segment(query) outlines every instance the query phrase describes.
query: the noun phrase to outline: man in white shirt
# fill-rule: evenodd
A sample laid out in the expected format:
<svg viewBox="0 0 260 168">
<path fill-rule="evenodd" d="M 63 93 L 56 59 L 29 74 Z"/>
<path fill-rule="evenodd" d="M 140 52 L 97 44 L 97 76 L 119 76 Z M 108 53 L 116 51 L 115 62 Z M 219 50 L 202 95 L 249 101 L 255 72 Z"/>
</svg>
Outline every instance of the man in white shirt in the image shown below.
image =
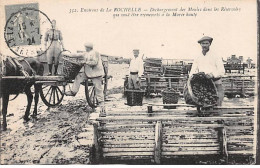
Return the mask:
<svg viewBox="0 0 260 168">
<path fill-rule="evenodd" d="M 128 88 L 131 89 L 140 89 L 140 78 L 143 73 L 144 69 L 143 71 L 143 60 L 137 56 L 139 56 L 139 49 L 135 49 L 133 50 L 134 58 L 132 59 L 131 60 L 129 68 L 129 71 L 130 75 L 128 81 Z"/>
<path fill-rule="evenodd" d="M 104 75 L 104 70 L 101 58 L 101 56 L 97 51 L 93 50 L 93 44 L 91 43 L 86 43 L 84 44 L 86 51 L 87 52 L 71 54 L 67 54 L 68 56 L 73 57 L 80 58 L 85 60 L 85 64 L 78 74 L 75 79 L 71 90 L 67 92 L 65 92 L 65 95 L 70 96 L 75 96 L 76 94 L 79 90 L 80 85 L 83 81 L 87 79 L 91 79 L 95 88 L 97 98 L 100 108 L 100 115 L 103 116 L 105 115 L 105 111 L 104 96 L 102 84 L 102 79 Z"/>
<path fill-rule="evenodd" d="M 210 50 L 210 47 L 213 40 L 213 38 L 207 36 L 203 36 L 198 42 L 201 46 L 202 48 L 202 52 L 194 61 L 189 75 L 191 78 L 192 74 L 195 74 L 199 72 L 204 72 L 209 79 L 212 79 L 216 86 L 218 93 L 218 101 L 217 103 L 219 107 L 220 105 L 221 107 L 224 96 L 224 91 L 221 78 L 225 73 L 224 65 L 222 61 L 222 58 L 217 55 L 214 51 Z"/>
</svg>

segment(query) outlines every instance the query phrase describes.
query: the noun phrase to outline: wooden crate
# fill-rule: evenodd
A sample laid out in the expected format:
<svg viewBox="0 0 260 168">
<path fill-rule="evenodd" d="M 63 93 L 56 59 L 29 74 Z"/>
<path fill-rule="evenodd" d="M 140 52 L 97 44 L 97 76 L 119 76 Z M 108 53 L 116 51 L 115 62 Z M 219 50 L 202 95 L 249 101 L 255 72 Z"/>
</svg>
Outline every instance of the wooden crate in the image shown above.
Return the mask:
<svg viewBox="0 0 260 168">
<path fill-rule="evenodd" d="M 99 141 L 95 144 L 97 151 L 98 158 L 102 160 L 135 160 L 139 159 L 146 160 L 151 160 L 158 164 L 164 159 L 168 159 L 175 158 L 179 156 L 213 156 L 217 158 L 227 160 L 228 156 L 233 155 L 254 155 L 254 115 L 254 109 L 251 107 L 218 107 L 204 112 L 210 115 L 207 117 L 200 117 L 194 116 L 198 111 L 192 107 L 188 107 L 186 110 L 180 109 L 164 110 L 154 111 L 151 113 L 144 111 L 108 111 L 106 117 L 98 118 L 99 123 L 95 125 L 97 132 L 96 137 Z"/>
<path fill-rule="evenodd" d="M 224 78 L 223 81 L 223 86 L 226 94 L 235 94 L 246 95 L 250 95 L 255 94 L 255 79 L 250 78 L 252 79 L 230 77 L 231 78 Z"/>
</svg>

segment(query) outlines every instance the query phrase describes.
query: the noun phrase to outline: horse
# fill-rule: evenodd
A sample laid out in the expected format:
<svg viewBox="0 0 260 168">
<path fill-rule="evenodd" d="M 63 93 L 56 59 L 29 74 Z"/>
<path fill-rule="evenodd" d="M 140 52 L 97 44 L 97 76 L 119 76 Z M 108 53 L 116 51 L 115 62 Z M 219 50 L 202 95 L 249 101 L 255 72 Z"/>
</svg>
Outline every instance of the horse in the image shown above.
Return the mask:
<svg viewBox="0 0 260 168">
<path fill-rule="evenodd" d="M 20 93 L 25 93 L 27 97 L 27 106 L 24 117 L 23 118 L 26 123 L 30 120 L 29 117 L 31 106 L 33 99 L 33 95 L 31 91 L 31 87 L 34 86 L 35 94 L 34 98 L 35 104 L 34 110 L 33 113 L 33 117 L 37 117 L 37 106 L 39 99 L 39 92 L 41 88 L 41 84 L 38 84 L 34 82 L 36 81 L 23 79 L 24 80 L 14 79 L 3 79 L 1 82 L 2 109 L 3 121 L 3 131 L 7 130 L 7 123 L 6 118 L 9 99 L 9 94 L 14 94 L 18 95 Z M 17 60 L 19 66 L 22 66 L 23 71 L 21 71 L 29 76 L 38 75 L 43 76 L 44 68 L 43 64 L 37 60 L 37 58 L 30 57 L 26 57 L 20 60 L 14 59 L 7 57 L 4 62 L 4 68 L 3 75 L 6 76 L 23 76 L 23 74 L 19 71 L 15 70 L 15 65 L 17 68 Z M 10 61 L 14 61 L 11 64 Z"/>
</svg>

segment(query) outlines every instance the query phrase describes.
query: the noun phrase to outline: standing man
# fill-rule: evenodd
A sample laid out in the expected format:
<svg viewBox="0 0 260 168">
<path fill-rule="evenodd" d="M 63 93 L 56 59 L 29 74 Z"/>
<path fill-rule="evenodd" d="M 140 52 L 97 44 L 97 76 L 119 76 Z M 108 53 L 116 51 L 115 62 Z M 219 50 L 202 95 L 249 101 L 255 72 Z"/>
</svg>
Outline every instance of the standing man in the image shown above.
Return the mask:
<svg viewBox="0 0 260 168">
<path fill-rule="evenodd" d="M 253 61 L 249 56 L 247 60 L 248 68 L 252 68 L 252 61 Z"/>
<path fill-rule="evenodd" d="M 201 46 L 202 47 L 202 51 L 194 61 L 189 76 L 200 72 L 204 72 L 209 79 L 212 79 L 216 86 L 218 93 L 218 100 L 217 105 L 220 106 L 222 105 L 222 102 L 224 98 L 224 90 L 222 85 L 222 81 L 221 77 L 224 75 L 225 71 L 224 66 L 222 60 L 214 50 L 210 50 L 210 47 L 213 40 L 213 38 L 207 36 L 203 36 L 198 42 Z"/>
<path fill-rule="evenodd" d="M 134 49 L 133 51 L 134 57 L 132 60 L 131 58 L 129 70 L 130 75 L 128 81 L 128 88 L 131 89 L 135 89 L 139 90 L 140 88 L 140 78 L 143 73 L 144 69 L 143 68 L 143 60 L 137 56 L 139 56 L 139 49 Z"/>
<path fill-rule="evenodd" d="M 84 80 L 88 78 L 92 80 L 93 84 L 95 87 L 96 94 L 98 102 L 99 106 L 100 104 L 100 109 L 98 112 L 100 111 L 100 115 L 103 116 L 105 115 L 105 111 L 104 96 L 102 84 L 102 79 L 105 74 L 104 75 L 104 70 L 101 58 L 101 56 L 97 51 L 93 50 L 93 44 L 91 43 L 86 43 L 84 44 L 86 52 L 73 54 L 68 54 L 68 56 L 73 57 L 84 59 L 85 63 L 85 64 L 76 77 L 73 84 L 71 91 L 65 92 L 65 95 L 70 96 L 75 96 L 78 91 L 79 91 L 80 83 L 84 81 Z"/>
<path fill-rule="evenodd" d="M 63 39 L 62 36 L 61 31 L 56 29 L 56 20 L 52 20 L 52 29 L 48 30 L 45 35 L 45 48 L 47 48 L 47 44 L 48 42 L 52 44 L 51 45 L 47 51 L 46 56 L 47 54 L 47 60 L 49 67 L 49 75 L 52 75 L 52 70 L 53 62 L 54 60 L 54 66 L 55 68 L 54 75 L 57 75 L 57 71 L 59 63 L 59 55 L 63 48 L 64 51 Z"/>
</svg>

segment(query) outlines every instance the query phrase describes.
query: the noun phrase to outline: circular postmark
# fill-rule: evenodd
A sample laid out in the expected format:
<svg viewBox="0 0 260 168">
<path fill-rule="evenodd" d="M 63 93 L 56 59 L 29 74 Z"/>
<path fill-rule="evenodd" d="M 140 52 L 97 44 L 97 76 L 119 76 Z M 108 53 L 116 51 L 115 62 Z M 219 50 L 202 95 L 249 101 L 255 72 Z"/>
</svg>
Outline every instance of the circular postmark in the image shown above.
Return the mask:
<svg viewBox="0 0 260 168">
<path fill-rule="evenodd" d="M 21 56 L 32 57 L 39 56 L 45 53 L 51 45 L 52 41 L 49 42 L 45 48 L 44 43 L 44 33 L 47 29 L 51 29 L 51 21 L 46 14 L 39 10 L 34 8 L 24 8 L 12 14 L 7 20 L 4 31 L 4 35 L 5 41 L 10 50 L 17 56 Z"/>
</svg>

